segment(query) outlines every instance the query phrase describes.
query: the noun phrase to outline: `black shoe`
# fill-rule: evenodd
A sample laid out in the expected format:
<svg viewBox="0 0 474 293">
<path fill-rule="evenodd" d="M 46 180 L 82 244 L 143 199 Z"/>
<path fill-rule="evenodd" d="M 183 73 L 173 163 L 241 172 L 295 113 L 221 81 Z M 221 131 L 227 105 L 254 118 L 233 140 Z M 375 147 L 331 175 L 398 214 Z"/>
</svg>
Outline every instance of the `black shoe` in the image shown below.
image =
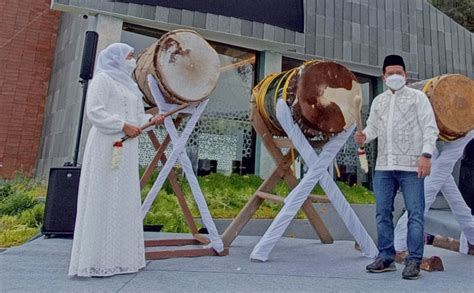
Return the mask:
<svg viewBox="0 0 474 293">
<path fill-rule="evenodd" d="M 381 258 L 377 258 L 374 262 L 366 266 L 366 270 L 373 273 L 379 273 L 392 271 L 396 271 L 396 269 L 395 262 L 393 261 L 389 263 L 387 263 Z"/>
<path fill-rule="evenodd" d="M 474 255 L 474 244 L 472 244 L 468 242 L 468 255 Z"/>
<path fill-rule="evenodd" d="M 407 261 L 404 269 L 402 275 L 403 279 L 407 279 L 412 280 L 418 279 L 420 275 L 420 264 L 414 261 Z"/>
</svg>

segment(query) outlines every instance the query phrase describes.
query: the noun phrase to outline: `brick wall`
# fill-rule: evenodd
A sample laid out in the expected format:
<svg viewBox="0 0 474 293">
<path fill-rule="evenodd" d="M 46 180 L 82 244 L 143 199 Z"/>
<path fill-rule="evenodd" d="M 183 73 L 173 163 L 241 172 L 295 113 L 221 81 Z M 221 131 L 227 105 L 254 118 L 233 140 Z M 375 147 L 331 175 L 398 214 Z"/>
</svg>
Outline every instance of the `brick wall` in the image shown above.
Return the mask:
<svg viewBox="0 0 474 293">
<path fill-rule="evenodd" d="M 53 61 L 53 57 L 60 12 L 50 11 L 50 0 L 9 0 L 0 2 L 0 130 L 0 178 L 10 178 L 19 170 L 31 176 L 37 158 L 44 115 L 45 99 L 47 95 L 50 75 Z"/>
</svg>

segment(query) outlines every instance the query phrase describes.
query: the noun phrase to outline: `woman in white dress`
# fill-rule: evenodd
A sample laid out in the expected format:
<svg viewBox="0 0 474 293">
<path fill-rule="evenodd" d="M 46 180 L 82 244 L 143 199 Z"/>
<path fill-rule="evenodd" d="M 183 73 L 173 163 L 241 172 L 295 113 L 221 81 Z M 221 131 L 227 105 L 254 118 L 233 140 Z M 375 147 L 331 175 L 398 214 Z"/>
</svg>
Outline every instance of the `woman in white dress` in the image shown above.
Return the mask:
<svg viewBox="0 0 474 293">
<path fill-rule="evenodd" d="M 163 122 L 163 116 L 154 117 L 145 114 L 140 91 L 130 75 L 137 64 L 133 58 L 133 48 L 125 44 L 117 43 L 109 46 L 99 54 L 94 77 L 88 90 L 86 109 L 87 116 L 92 125 L 85 148 L 78 197 L 77 215 L 69 273 L 70 276 L 109 276 L 117 274 L 134 273 L 145 266 L 144 243 L 142 219 L 140 211 L 141 204 L 138 165 L 138 142 L 136 138 L 141 132 L 139 126 L 146 124 L 150 119 L 155 123 Z M 123 143 L 119 167 L 112 167 L 113 142 L 126 135 L 132 138 Z"/>
</svg>

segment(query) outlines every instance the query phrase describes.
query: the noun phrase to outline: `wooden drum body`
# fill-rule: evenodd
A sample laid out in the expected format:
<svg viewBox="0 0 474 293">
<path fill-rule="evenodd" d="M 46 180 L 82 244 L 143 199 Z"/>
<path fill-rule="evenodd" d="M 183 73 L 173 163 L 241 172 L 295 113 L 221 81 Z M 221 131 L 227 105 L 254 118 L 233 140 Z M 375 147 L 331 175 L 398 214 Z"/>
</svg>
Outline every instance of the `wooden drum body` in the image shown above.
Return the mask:
<svg viewBox="0 0 474 293">
<path fill-rule="evenodd" d="M 160 38 L 160 40 L 141 52 L 137 59 L 137 67 L 133 73 L 133 77 L 144 95 L 144 99 L 149 105 L 154 106 L 155 102 L 148 86 L 147 77 L 149 74 L 153 74 L 157 80 L 160 88 L 167 102 L 179 104 L 187 102 L 197 102 L 208 98 L 216 86 L 219 75 L 220 61 L 217 52 L 198 34 L 191 30 L 176 30 L 167 33 Z"/>
<path fill-rule="evenodd" d="M 464 75 L 456 74 L 448 74 L 435 77 L 429 80 L 421 81 L 410 85 L 410 87 L 422 90 L 428 97 L 433 108 L 440 134 L 440 139 L 446 141 L 451 141 L 461 137 L 474 128 L 474 81 Z"/>
<path fill-rule="evenodd" d="M 275 111 L 277 100 L 282 98 L 292 110 L 294 120 L 307 137 L 325 136 L 336 134 L 351 126 L 355 122 L 357 110 L 354 103 L 354 97 L 361 94 L 360 86 L 354 74 L 345 67 L 334 62 L 326 61 L 309 61 L 299 67 L 277 74 L 269 75 L 254 88 L 253 94 L 257 107 L 267 126 L 275 135 L 284 136 L 285 134 L 278 122 Z"/>
</svg>

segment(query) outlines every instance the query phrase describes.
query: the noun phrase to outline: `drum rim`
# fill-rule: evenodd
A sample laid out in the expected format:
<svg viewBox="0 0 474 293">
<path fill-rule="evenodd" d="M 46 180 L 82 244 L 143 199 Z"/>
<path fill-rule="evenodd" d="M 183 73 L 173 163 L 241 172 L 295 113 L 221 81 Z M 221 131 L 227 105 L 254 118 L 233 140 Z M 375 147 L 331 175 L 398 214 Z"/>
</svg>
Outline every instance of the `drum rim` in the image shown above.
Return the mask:
<svg viewBox="0 0 474 293">
<path fill-rule="evenodd" d="M 143 84 L 144 90 L 140 84 L 142 83 L 138 76 L 137 72 L 139 68 L 141 69 L 144 67 L 136 67 L 132 73 L 132 77 L 135 81 L 139 87 L 139 89 L 143 95 L 143 99 L 149 106 L 154 107 L 158 106 L 153 98 L 150 99 L 148 96 L 152 96 L 146 77 Z M 159 45 L 159 40 L 156 40 L 155 42 L 140 52 L 137 57 L 137 61 L 140 60 L 142 55 L 149 52 L 148 50 L 151 46 L 153 48 L 153 52 L 151 57 L 153 66 L 153 69 L 151 73 L 147 71 L 146 76 L 148 76 L 148 74 L 152 74 L 157 82 L 157 83 L 161 91 L 167 92 L 162 87 L 157 76 L 155 68 L 155 60 L 154 56 L 156 55 L 157 48 Z"/>
</svg>

